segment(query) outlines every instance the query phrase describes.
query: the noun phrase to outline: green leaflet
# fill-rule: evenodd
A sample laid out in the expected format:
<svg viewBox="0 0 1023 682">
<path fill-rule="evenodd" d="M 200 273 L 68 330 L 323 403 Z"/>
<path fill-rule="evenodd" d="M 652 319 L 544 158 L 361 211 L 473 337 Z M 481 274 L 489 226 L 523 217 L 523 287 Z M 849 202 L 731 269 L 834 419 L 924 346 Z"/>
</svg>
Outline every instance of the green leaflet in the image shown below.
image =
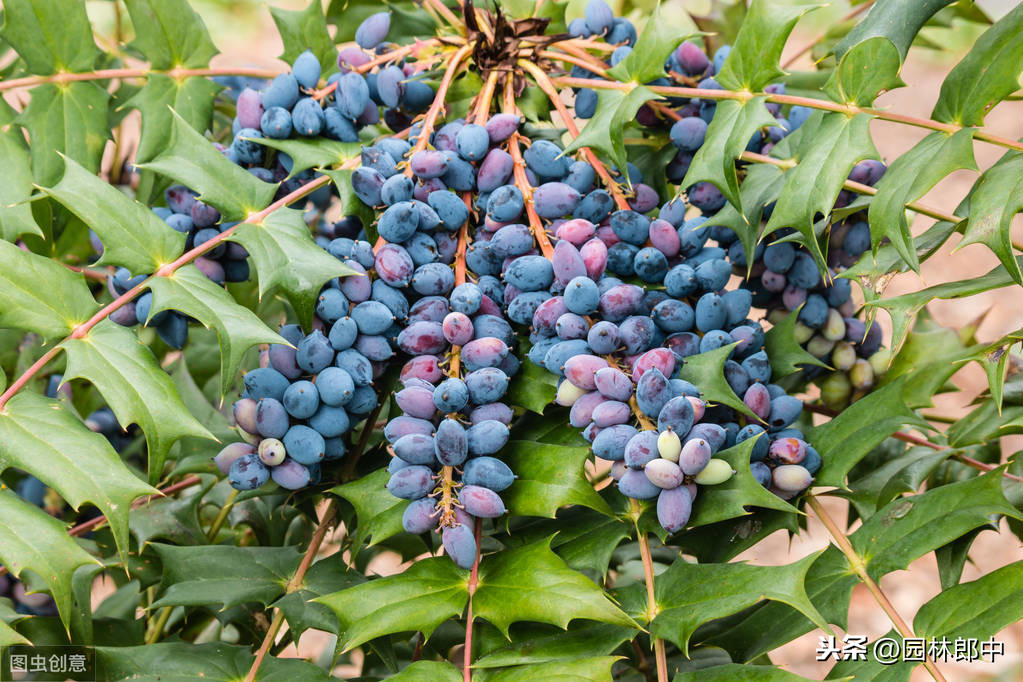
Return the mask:
<svg viewBox="0 0 1023 682">
<path fill-rule="evenodd" d="M 881 91 L 889 90 L 906 85 L 898 76 L 901 65 L 901 57 L 895 45 L 886 37 L 877 36 L 859 43 L 843 55 L 824 88 L 833 101 L 844 104 L 852 104 L 860 106 L 870 106 Z"/>
<path fill-rule="evenodd" d="M 482 655 L 473 663 L 474 670 L 555 662 L 562 666 L 583 658 L 609 655 L 623 642 L 635 637 L 635 630 L 631 627 L 583 622 L 569 628 L 567 632 L 547 626 L 532 625 L 524 636 L 518 627 L 513 635 L 513 642 Z"/>
<path fill-rule="evenodd" d="M 795 339 L 794 332 L 801 306 L 790 314 L 780 324 L 776 324 L 765 333 L 764 348 L 768 354 L 772 370 L 772 375 L 775 380 L 782 378 L 800 370 L 802 366 L 815 366 L 827 368 L 828 365 L 807 352 Z"/>
<path fill-rule="evenodd" d="M 919 199 L 944 177 L 957 170 L 964 169 L 976 170 L 973 152 L 972 131 L 964 129 L 950 136 L 940 132 L 935 132 L 927 136 L 911 149 L 893 162 L 877 185 L 878 192 L 871 202 L 868 214 L 872 239 L 876 250 L 884 238 L 888 238 L 904 261 L 919 273 L 919 261 L 911 232 L 905 216 L 906 205 Z"/>
<path fill-rule="evenodd" d="M 142 130 L 136 157 L 139 163 L 151 160 L 161 152 L 168 141 L 167 130 L 173 127 L 173 113 L 177 112 L 191 127 L 200 132 L 204 131 L 211 126 L 215 97 L 222 87 L 208 78 L 194 77 L 177 80 L 161 74 L 151 74 L 142 88 L 121 107 L 139 110 L 142 116 Z"/>
<path fill-rule="evenodd" d="M 742 202 L 735 162 L 746 148 L 752 135 L 760 128 L 778 124 L 765 107 L 766 98 L 761 96 L 746 100 L 725 100 L 717 102 L 713 119 L 708 127 L 704 144 L 695 154 L 681 186 L 687 188 L 700 181 L 707 181 L 715 185 L 741 214 L 746 214 Z"/>
<path fill-rule="evenodd" d="M 161 479 L 166 456 L 173 443 L 186 436 L 214 438 L 186 409 L 170 378 L 157 363 L 151 351 L 139 342 L 134 332 L 109 320 L 104 320 L 91 329 L 85 337 L 65 340 L 63 346 L 68 356 L 64 379 L 82 378 L 96 386 L 123 425 L 138 423 L 146 435 L 149 458 L 149 481 L 154 484 Z"/>
<path fill-rule="evenodd" d="M 411 663 L 399 673 L 388 678 L 392 682 L 421 682 L 425 680 L 430 680 L 434 682 L 462 682 L 463 678 L 461 670 L 450 663 L 434 661 L 419 660 Z"/>
<path fill-rule="evenodd" d="M 573 447 L 536 442 L 531 440 L 512 440 L 500 451 L 499 457 L 509 465 L 518 476 L 512 486 L 501 494 L 511 514 L 554 518 L 560 507 L 576 504 L 585 506 L 607 515 L 611 515 L 611 510 L 586 479 L 583 472 L 589 453 L 589 447 Z"/>
<path fill-rule="evenodd" d="M 266 606 L 285 593 L 285 587 L 301 561 L 303 554 L 293 547 L 178 546 L 155 543 L 152 546 L 160 557 L 163 573 L 161 582 L 163 595 L 151 607 L 182 605 L 194 606 L 220 604 L 223 609 L 250 602 L 257 602 Z"/>
<path fill-rule="evenodd" d="M 362 146 L 358 143 L 346 143 L 320 137 L 316 138 L 306 138 L 276 139 L 263 137 L 252 139 L 257 143 L 286 153 L 293 159 L 293 166 L 289 178 L 310 168 L 328 168 L 354 158 L 359 158 Z M 334 171 L 338 172 L 351 172 L 349 171 Z"/>
<path fill-rule="evenodd" d="M 910 449 L 900 456 L 885 460 L 877 467 L 856 480 L 851 480 L 848 485 L 849 491 L 835 491 L 833 494 L 849 499 L 856 509 L 859 516 L 865 518 L 874 514 L 878 509 L 904 493 L 913 493 L 919 489 L 923 482 L 950 454 L 946 451 L 936 451 L 922 446 Z"/>
<path fill-rule="evenodd" d="M 985 171 L 977 181 L 971 193 L 970 210 L 962 241 L 957 245 L 953 253 L 969 244 L 982 243 L 993 252 L 1017 284 L 1023 285 L 1023 272 L 1014 255 L 1011 233 L 1012 220 L 1016 213 L 1023 209 L 1023 152 L 1007 152 L 999 161 Z M 956 135 L 968 132 L 964 130 Z"/>
<path fill-rule="evenodd" d="M 660 0 L 658 0 L 632 50 L 621 62 L 607 72 L 618 81 L 625 82 L 629 81 L 639 84 L 647 83 L 665 76 L 664 64 L 669 56 L 688 35 L 680 31 L 678 26 L 661 18 Z"/>
<path fill-rule="evenodd" d="M 381 468 L 368 475 L 332 488 L 330 492 L 345 499 L 354 507 L 359 522 L 352 536 L 353 555 L 359 551 L 368 538 L 371 538 L 367 546 L 371 547 L 403 531 L 401 520 L 407 501 L 395 497 L 385 488 L 389 475 L 385 468 Z"/>
<path fill-rule="evenodd" d="M 70 158 L 65 158 L 64 174 L 59 183 L 42 191 L 64 206 L 95 231 L 104 245 L 103 253 L 98 263 L 124 266 L 134 273 L 152 273 L 163 265 L 174 261 L 183 251 L 185 235 L 173 229 L 144 205 L 130 199 L 120 191 L 87 170 Z"/>
<path fill-rule="evenodd" d="M 134 646 L 103 646 L 95 648 L 100 670 L 98 678 L 112 682 L 193 682 L 198 679 L 211 682 L 237 682 L 246 676 L 255 658 L 248 646 L 235 646 L 220 642 L 200 644 L 182 641 L 174 641 Z M 300 659 L 268 656 L 261 665 L 258 678 L 260 682 L 317 682 L 331 680 L 331 676 L 315 665 Z"/>
<path fill-rule="evenodd" d="M 700 388 L 702 399 L 708 402 L 727 405 L 753 419 L 757 419 L 755 415 L 732 390 L 725 377 L 723 368 L 738 342 L 714 350 L 687 357 L 677 377 L 689 381 Z"/>
<path fill-rule="evenodd" d="M 224 221 L 244 220 L 250 213 L 264 209 L 274 197 L 276 185 L 264 183 L 242 168 L 230 162 L 201 134 L 195 131 L 181 115 L 172 111 L 173 117 L 169 144 L 154 158 L 138 167 L 160 173 L 198 192 L 200 199 L 218 209 L 221 213 Z"/>
<path fill-rule="evenodd" d="M 320 0 L 312 0 L 306 9 L 293 11 L 275 7 L 268 8 L 281 37 L 284 50 L 278 58 L 290 64 L 302 53 L 308 49 L 319 59 L 324 79 L 337 69 L 337 51 L 328 33 L 326 20 Z"/>
<path fill-rule="evenodd" d="M 668 570 L 658 575 L 655 584 L 656 602 L 659 610 L 651 625 L 651 633 L 675 643 L 688 656 L 690 638 L 700 625 L 709 621 L 734 614 L 765 599 L 786 604 L 799 611 L 827 632 L 829 626 L 808 598 L 804 585 L 807 572 L 819 556 L 819 552 L 791 564 L 780 566 L 758 566 L 738 563 L 716 564 L 692 564 L 682 558 L 676 559 Z M 629 587 L 633 601 L 638 600 L 645 610 L 645 589 L 640 585 Z"/>
<path fill-rule="evenodd" d="M 10 570 L 13 575 L 18 576 L 26 569 L 42 577 L 54 599 L 65 627 L 69 627 L 72 604 L 71 584 L 73 572 L 80 566 L 99 563 L 69 536 L 63 524 L 42 510 L 24 501 L 10 490 L 0 490 L 0 516 L 5 520 L 0 526 L 0 562 Z"/>
<path fill-rule="evenodd" d="M 285 343 L 284 339 L 271 329 L 253 312 L 237 303 L 225 289 L 210 280 L 192 264 L 178 269 L 168 277 L 157 277 L 150 280 L 150 288 L 153 293 L 151 316 L 162 310 L 177 310 L 196 319 L 205 326 L 216 331 L 221 353 L 220 392 L 222 396 L 226 394 L 234 381 L 244 354 L 253 346 L 263 343 Z"/>
<path fill-rule="evenodd" d="M 513 376 L 505 399 L 510 405 L 522 407 L 538 414 L 543 414 L 545 408 L 552 403 L 557 391 L 557 378 L 545 369 L 530 362 L 524 362 L 520 371 Z"/>
<path fill-rule="evenodd" d="M 782 669 L 766 665 L 738 664 L 726 664 L 684 673 L 675 676 L 672 682 L 804 682 L 810 679 Z"/>
<path fill-rule="evenodd" d="M 80 163 L 93 173 L 99 169 L 105 143 L 110 136 L 107 118 L 108 92 L 93 82 L 72 82 L 63 85 L 43 84 L 33 88 L 29 105 L 17 119 L 18 124 L 26 128 L 32 141 L 31 152 L 33 174 L 37 185 L 50 186 L 57 181 L 64 165 L 58 153 L 62 153 Z"/>
<path fill-rule="evenodd" d="M 786 182 L 764 232 L 768 234 L 785 227 L 793 227 L 803 237 L 798 241 L 808 248 L 823 270 L 825 263 L 813 227 L 818 215 L 828 216 L 852 168 L 857 162 L 868 158 L 877 159 L 878 155 L 869 133 L 870 117 L 864 114 L 848 117 L 842 114 L 817 112 L 802 125 L 794 154 L 798 164 L 785 174 Z"/>
<path fill-rule="evenodd" d="M 31 204 L 27 203 L 33 192 L 32 184 L 33 180 L 30 162 L 30 152 L 20 129 L 12 123 L 17 114 L 5 101 L 0 106 L 0 163 L 4 169 L 4 182 L 0 184 L 0 240 L 13 241 L 23 234 L 32 234 L 42 237 L 43 233 L 33 217 Z"/>
<path fill-rule="evenodd" d="M 0 327 L 8 327 L 37 333 L 48 339 L 59 339 L 67 335 L 79 324 L 86 321 L 99 307 L 93 298 L 82 276 L 69 270 L 54 260 L 23 250 L 6 241 L 0 241 Z"/>
<path fill-rule="evenodd" d="M 355 571 L 349 571 L 344 563 L 335 556 L 328 556 L 314 563 L 304 577 L 300 588 L 279 598 L 273 605 L 283 611 L 289 627 L 299 635 L 308 629 L 315 629 L 334 634 L 338 633 L 338 622 L 334 613 L 324 605 L 313 600 L 318 597 L 346 589 L 367 581 L 363 575 Z"/>
<path fill-rule="evenodd" d="M 976 580 L 954 586 L 944 591 L 922 606 L 914 619 L 914 632 L 920 637 L 976 638 L 982 640 L 993 636 L 1006 627 L 1023 618 L 1023 602 L 1020 598 L 1023 591 L 1023 562 L 1017 561 L 994 571 Z"/>
<path fill-rule="evenodd" d="M 585 147 L 602 152 L 619 168 L 626 168 L 626 150 L 621 132 L 629 122 L 633 121 L 638 110 L 646 102 L 657 98 L 656 94 L 640 84 L 626 93 L 620 90 L 602 90 L 598 92 L 598 104 L 593 117 L 588 121 L 578 137 L 565 147 L 565 155 Z"/>
<path fill-rule="evenodd" d="M 272 213 L 259 223 L 241 223 L 229 239 L 242 244 L 247 250 L 258 273 L 260 298 L 278 290 L 286 297 L 296 311 L 300 322 L 308 327 L 322 285 L 332 278 L 348 276 L 364 276 L 330 255 L 315 243 L 299 210 L 283 208 Z"/>
<path fill-rule="evenodd" d="M 187 0 L 124 0 L 136 33 L 132 45 L 142 53 L 150 63 L 151 68 L 158 70 L 167 70 L 180 67 L 191 68 L 201 68 L 207 66 L 211 58 L 218 53 L 201 18 L 190 6 Z"/>
<path fill-rule="evenodd" d="M 954 0 L 920 0 L 916 2 L 905 2 L 901 0 L 878 0 L 863 19 L 833 49 L 834 54 L 840 59 L 854 46 L 875 36 L 883 36 L 892 42 L 898 50 L 901 57 L 904 61 L 910 46 L 922 27 L 928 19 L 944 7 L 951 4 Z"/>
<path fill-rule="evenodd" d="M 838 416 L 812 430 L 809 440 L 820 453 L 823 464 L 816 477 L 816 485 L 844 488 L 846 475 L 858 461 L 868 454 L 874 447 L 904 425 L 914 425 L 928 429 L 928 424 L 907 408 L 903 394 L 906 380 L 897 380 L 855 402 Z"/>
<path fill-rule="evenodd" d="M 4 21 L 0 36 L 11 45 L 24 60 L 30 73 L 46 75 L 62 71 L 78 72 L 91 70 L 100 53 L 93 40 L 92 31 L 84 4 L 76 0 L 4 0 Z"/>
<path fill-rule="evenodd" d="M 48 400 L 37 394 L 22 392 L 11 398 L 0 413 L 0 471 L 13 466 L 32 474 L 57 491 L 76 510 L 86 501 L 95 504 L 108 519 L 119 551 L 122 555 L 128 551 L 128 513 L 131 502 L 141 495 L 157 492 L 130 472 L 104 437 L 90 431 L 58 401 Z"/>
<path fill-rule="evenodd" d="M 1023 6 L 1018 5 L 1001 19 L 989 28 L 980 36 L 967 54 L 947 75 L 942 85 L 939 97 L 931 116 L 937 120 L 967 126 L 981 126 L 988 111 L 1018 89 L 1020 76 L 1023 72 L 1023 41 L 1019 40 L 1023 28 Z"/>
<path fill-rule="evenodd" d="M 607 574 L 612 555 L 623 539 L 629 536 L 633 524 L 624 520 L 625 512 L 617 509 L 614 516 L 609 516 L 582 506 L 573 506 L 561 510 L 555 519 L 532 519 L 525 523 L 515 525 L 513 534 L 509 539 L 509 544 L 527 544 L 553 536 L 551 547 L 572 569 L 592 571 L 593 574 L 603 576 Z M 602 490 L 602 499 L 609 498 L 608 492 L 613 493 L 619 498 L 614 502 L 624 502 L 613 486 Z"/>
<path fill-rule="evenodd" d="M 725 88 L 731 90 L 761 91 L 765 85 L 785 73 L 779 66 L 781 54 L 789 35 L 799 18 L 809 11 L 825 5 L 821 3 L 800 0 L 753 0 L 748 13 L 743 20 L 731 50 L 720 72 L 714 78 Z"/>
<path fill-rule="evenodd" d="M 610 679 L 612 665 L 620 659 L 616 656 L 602 656 L 558 662 L 554 667 L 558 678 L 569 680 L 597 680 Z M 474 675 L 474 679 L 484 682 L 550 682 L 552 678 L 552 666 L 547 663 L 512 667 L 502 670 L 482 670 Z"/>
</svg>

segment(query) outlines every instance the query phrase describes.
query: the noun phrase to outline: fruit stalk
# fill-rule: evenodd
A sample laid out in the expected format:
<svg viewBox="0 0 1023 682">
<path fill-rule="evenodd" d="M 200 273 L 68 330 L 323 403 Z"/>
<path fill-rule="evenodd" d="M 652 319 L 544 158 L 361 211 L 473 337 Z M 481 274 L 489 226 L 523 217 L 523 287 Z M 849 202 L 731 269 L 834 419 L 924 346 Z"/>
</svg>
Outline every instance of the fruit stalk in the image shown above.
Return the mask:
<svg viewBox="0 0 1023 682">
<path fill-rule="evenodd" d="M 639 527 L 639 520 L 642 510 L 638 500 L 630 498 L 630 510 L 637 536 L 644 570 L 644 579 L 647 595 L 648 606 L 646 615 L 648 623 L 652 622 L 659 610 L 656 601 L 654 585 L 654 575 L 652 557 L 647 536 Z M 665 645 L 663 639 L 655 638 L 651 633 L 651 638 L 655 655 L 658 682 L 667 682 L 668 676 Z"/>
</svg>

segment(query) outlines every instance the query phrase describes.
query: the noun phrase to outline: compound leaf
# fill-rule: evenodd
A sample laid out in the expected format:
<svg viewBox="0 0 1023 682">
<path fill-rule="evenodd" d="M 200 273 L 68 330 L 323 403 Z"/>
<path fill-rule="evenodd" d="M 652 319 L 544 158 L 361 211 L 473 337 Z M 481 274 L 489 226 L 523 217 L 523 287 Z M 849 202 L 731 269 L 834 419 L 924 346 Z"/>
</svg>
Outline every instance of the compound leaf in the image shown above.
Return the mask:
<svg viewBox="0 0 1023 682">
<path fill-rule="evenodd" d="M 84 337 L 67 340 L 62 344 L 68 356 L 64 379 L 82 378 L 96 386 L 123 426 L 137 423 L 146 435 L 149 458 L 149 477 L 151 484 L 160 480 L 168 450 L 178 440 L 188 436 L 214 438 L 186 409 L 170 377 L 161 369 L 151 351 L 141 343 L 133 332 L 109 320 L 104 320 L 91 329 Z"/>
<path fill-rule="evenodd" d="M 0 471 L 13 466 L 34 475 L 56 491 L 76 510 L 87 501 L 99 508 L 110 524 L 119 551 L 123 553 L 128 550 L 128 515 L 131 502 L 140 495 L 158 492 L 137 478 L 126 467 L 105 437 L 90 430 L 58 401 L 46 399 L 38 394 L 23 392 L 12 397 L 0 411 Z"/>
<path fill-rule="evenodd" d="M 176 310 L 196 319 L 205 326 L 216 331 L 221 351 L 220 394 L 225 396 L 234 381 L 239 366 L 246 351 L 253 346 L 262 343 L 286 343 L 283 339 L 250 310 L 238 304 L 224 288 L 214 283 L 193 265 L 189 264 L 177 270 L 168 277 L 155 277 L 149 283 L 153 293 L 152 316 L 162 310 Z"/>
<path fill-rule="evenodd" d="M 48 339 L 66 337 L 77 325 L 87 320 L 99 308 L 81 275 L 73 272 L 54 260 L 23 250 L 10 242 L 0 241 L 0 326 L 38 333 Z"/>
<path fill-rule="evenodd" d="M 28 570 L 42 578 L 54 599 L 61 617 L 67 627 L 70 622 L 72 603 L 72 575 L 79 566 L 99 563 L 75 542 L 62 523 L 39 508 L 26 502 L 11 490 L 0 490 L 0 516 L 5 520 L 0 526 L 0 561 L 14 576 L 21 576 L 23 571 Z"/>
<path fill-rule="evenodd" d="M 175 68 L 199 68 L 207 66 L 212 58 L 218 51 L 212 41 L 201 17 L 191 8 L 186 0 L 125 0 L 136 35 L 132 45 L 140 51 L 150 63 L 151 68 L 158 70 L 167 70 Z"/>
<path fill-rule="evenodd" d="M 104 246 L 99 263 L 124 266 L 134 273 L 152 273 L 162 265 L 172 262 L 181 254 L 185 241 L 185 235 L 173 229 L 144 205 L 130 199 L 120 191 L 84 168 L 72 159 L 65 157 L 65 171 L 59 183 L 43 191 L 76 215 L 98 235 Z"/>
</svg>

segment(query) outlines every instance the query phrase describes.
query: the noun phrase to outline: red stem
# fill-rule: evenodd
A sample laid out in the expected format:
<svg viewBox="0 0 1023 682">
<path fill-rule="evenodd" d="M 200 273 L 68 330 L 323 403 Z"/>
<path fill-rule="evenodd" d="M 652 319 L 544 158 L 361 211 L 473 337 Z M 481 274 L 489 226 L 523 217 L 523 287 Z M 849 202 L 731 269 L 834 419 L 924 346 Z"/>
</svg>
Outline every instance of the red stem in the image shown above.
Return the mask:
<svg viewBox="0 0 1023 682">
<path fill-rule="evenodd" d="M 203 69 L 187 69 L 177 68 L 165 71 L 160 71 L 147 68 L 131 68 L 109 69 L 78 73 L 69 73 L 65 72 L 41 76 L 31 76 L 4 81 L 0 81 L 0 91 L 22 87 L 28 87 L 45 83 L 60 83 L 127 78 L 143 78 L 153 74 L 162 74 L 175 79 L 203 76 L 236 75 L 260 78 L 273 78 L 281 73 L 279 69 L 265 69 L 250 67 L 212 67 Z"/>
<path fill-rule="evenodd" d="M 478 571 L 481 555 L 480 547 L 481 539 L 481 520 L 477 518 L 474 525 L 474 531 L 476 547 L 476 554 L 469 578 L 468 586 L 469 600 L 468 598 L 466 633 L 464 644 L 463 667 L 463 682 L 471 682 L 472 643 L 473 633 L 473 607 L 472 598 L 478 586 Z"/>
</svg>

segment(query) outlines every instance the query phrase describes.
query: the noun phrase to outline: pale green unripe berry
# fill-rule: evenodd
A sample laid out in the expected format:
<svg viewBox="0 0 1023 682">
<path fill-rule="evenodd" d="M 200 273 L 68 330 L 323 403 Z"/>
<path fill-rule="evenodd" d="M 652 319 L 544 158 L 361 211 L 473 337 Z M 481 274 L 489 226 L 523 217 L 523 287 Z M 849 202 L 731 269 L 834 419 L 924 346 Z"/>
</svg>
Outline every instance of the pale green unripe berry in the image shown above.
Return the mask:
<svg viewBox="0 0 1023 682">
<path fill-rule="evenodd" d="M 843 372 L 847 371 L 851 369 L 857 358 L 855 349 L 852 343 L 847 341 L 843 341 L 836 344 L 831 357 L 831 365 L 836 369 Z"/>
<path fill-rule="evenodd" d="M 246 431 L 240 427 L 235 427 L 236 433 L 246 442 L 252 445 L 258 445 L 262 438 L 257 434 L 251 434 Z"/>
<path fill-rule="evenodd" d="M 735 473 L 728 462 L 722 459 L 716 458 L 712 458 L 698 475 L 693 478 L 694 482 L 700 485 L 717 485 L 728 481 Z"/>
<path fill-rule="evenodd" d="M 559 386 L 555 398 L 555 403 L 562 406 L 569 407 L 573 405 L 579 398 L 587 392 L 583 389 L 579 388 L 566 379 Z"/>
<path fill-rule="evenodd" d="M 866 390 L 874 385 L 874 372 L 872 366 L 867 360 L 859 359 L 849 371 L 849 378 L 854 388 Z"/>
<path fill-rule="evenodd" d="M 815 330 L 800 322 L 797 322 L 794 327 L 793 334 L 795 341 L 800 345 L 806 342 L 815 334 Z"/>
<path fill-rule="evenodd" d="M 868 361 L 874 373 L 875 377 L 881 376 L 886 372 L 891 361 L 892 354 L 890 349 L 886 348 L 881 348 L 870 357 Z"/>
<path fill-rule="evenodd" d="M 844 372 L 836 372 L 829 375 L 821 384 L 821 397 L 826 406 L 839 407 L 844 406 L 851 392 L 851 385 L 848 378 Z"/>
<path fill-rule="evenodd" d="M 832 307 L 829 312 L 825 325 L 821 330 L 821 335 L 825 338 L 831 341 L 838 341 L 844 338 L 846 333 L 846 325 L 840 312 Z"/>
<path fill-rule="evenodd" d="M 678 462 L 682 447 L 681 440 L 673 430 L 669 429 L 660 433 L 657 440 L 657 446 L 658 452 L 661 458 L 674 462 Z"/>
<path fill-rule="evenodd" d="M 812 356 L 819 358 L 824 358 L 828 356 L 836 343 L 820 335 L 815 335 L 808 343 L 806 349 Z"/>
<path fill-rule="evenodd" d="M 789 313 L 787 311 L 777 308 L 769 311 L 767 316 L 768 320 L 772 325 L 776 326 L 782 323 L 787 317 Z"/>
<path fill-rule="evenodd" d="M 272 438 L 267 438 L 260 442 L 258 448 L 259 459 L 267 466 L 276 466 L 280 464 L 284 461 L 286 454 L 286 449 L 284 445 L 280 440 Z"/>
</svg>

